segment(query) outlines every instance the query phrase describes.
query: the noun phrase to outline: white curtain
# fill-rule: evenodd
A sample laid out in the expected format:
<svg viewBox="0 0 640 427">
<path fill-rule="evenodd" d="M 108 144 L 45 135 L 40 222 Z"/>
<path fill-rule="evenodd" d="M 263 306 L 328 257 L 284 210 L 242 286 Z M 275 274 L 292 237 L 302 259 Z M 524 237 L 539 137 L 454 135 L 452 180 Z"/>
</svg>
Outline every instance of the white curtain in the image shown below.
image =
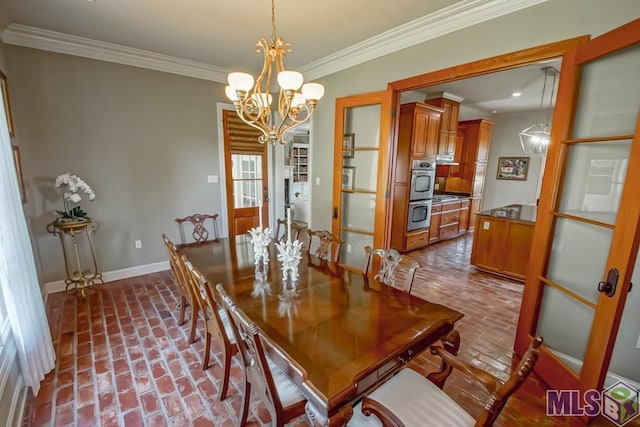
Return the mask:
<svg viewBox="0 0 640 427">
<path fill-rule="evenodd" d="M 20 195 L 3 101 L 0 91 L 0 265 L 0 296 L 4 302 L 18 353 L 22 375 L 27 386 L 32 388 L 34 395 L 39 391 L 41 379 L 55 367 L 55 355 L 35 267 L 32 249 Z"/>
</svg>

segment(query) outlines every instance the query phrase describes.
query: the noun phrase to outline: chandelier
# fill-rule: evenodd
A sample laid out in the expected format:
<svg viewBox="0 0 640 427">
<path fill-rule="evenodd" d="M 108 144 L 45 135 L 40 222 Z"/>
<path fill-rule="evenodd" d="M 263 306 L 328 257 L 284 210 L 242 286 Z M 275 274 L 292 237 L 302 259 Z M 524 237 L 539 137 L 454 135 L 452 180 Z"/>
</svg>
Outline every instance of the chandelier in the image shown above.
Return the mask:
<svg viewBox="0 0 640 427">
<path fill-rule="evenodd" d="M 246 123 L 262 132 L 259 138 L 259 143 L 278 143 L 285 144 L 290 142 L 287 132 L 310 119 L 319 99 L 324 95 L 324 87 L 317 83 L 307 83 L 303 85 L 303 75 L 299 72 L 285 70 L 283 60 L 286 53 L 292 51 L 292 46 L 276 35 L 274 0 L 271 3 L 272 28 L 271 41 L 261 36 L 255 46 L 257 52 L 264 52 L 264 62 L 262 70 L 256 79 L 250 74 L 242 72 L 233 72 L 228 75 L 228 85 L 225 89 L 226 96 L 233 102 L 238 116 Z M 278 117 L 277 123 L 271 108 L 273 97 L 271 93 L 272 88 L 277 91 L 272 81 L 274 63 L 279 92 L 277 103 Z"/>
<path fill-rule="evenodd" d="M 543 67 L 545 74 L 540 105 L 540 112 L 543 108 L 548 78 L 552 75 L 553 79 L 547 112 L 547 118 L 545 124 L 538 122 L 528 127 L 519 133 L 519 135 L 523 151 L 527 154 L 537 154 L 542 156 L 546 155 L 550 139 L 549 117 L 551 113 L 551 109 L 556 85 L 556 79 L 558 72 L 554 67 Z"/>
</svg>

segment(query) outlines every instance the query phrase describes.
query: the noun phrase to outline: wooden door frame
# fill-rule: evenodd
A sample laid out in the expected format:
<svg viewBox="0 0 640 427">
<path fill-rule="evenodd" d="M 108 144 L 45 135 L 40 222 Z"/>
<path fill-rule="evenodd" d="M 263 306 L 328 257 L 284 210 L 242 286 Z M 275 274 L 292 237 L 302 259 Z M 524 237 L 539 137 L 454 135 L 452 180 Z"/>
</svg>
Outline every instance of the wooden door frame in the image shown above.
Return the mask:
<svg viewBox="0 0 640 427">
<path fill-rule="evenodd" d="M 388 191 L 384 247 L 388 247 L 391 241 L 392 219 L 392 204 L 394 188 L 392 184 L 395 180 L 395 167 L 398 138 L 400 92 L 412 90 L 449 82 L 513 69 L 551 59 L 561 57 L 569 50 L 589 40 L 588 34 L 576 37 L 487 58 L 419 75 L 388 83 L 388 90 L 392 91 L 392 109 L 395 113 L 390 137 L 391 146 L 390 151 L 387 193 Z"/>
</svg>

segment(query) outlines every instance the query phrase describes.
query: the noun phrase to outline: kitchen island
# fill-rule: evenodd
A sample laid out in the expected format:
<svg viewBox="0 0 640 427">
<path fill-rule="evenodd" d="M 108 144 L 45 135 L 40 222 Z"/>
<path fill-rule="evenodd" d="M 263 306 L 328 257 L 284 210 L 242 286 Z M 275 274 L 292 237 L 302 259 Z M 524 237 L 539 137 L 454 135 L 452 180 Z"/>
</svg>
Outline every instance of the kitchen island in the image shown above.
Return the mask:
<svg viewBox="0 0 640 427">
<path fill-rule="evenodd" d="M 527 270 L 537 212 L 537 206 L 523 205 L 516 204 L 479 212 L 476 217 L 474 237 L 470 262 L 481 270 L 522 281 L 526 278 Z"/>
</svg>

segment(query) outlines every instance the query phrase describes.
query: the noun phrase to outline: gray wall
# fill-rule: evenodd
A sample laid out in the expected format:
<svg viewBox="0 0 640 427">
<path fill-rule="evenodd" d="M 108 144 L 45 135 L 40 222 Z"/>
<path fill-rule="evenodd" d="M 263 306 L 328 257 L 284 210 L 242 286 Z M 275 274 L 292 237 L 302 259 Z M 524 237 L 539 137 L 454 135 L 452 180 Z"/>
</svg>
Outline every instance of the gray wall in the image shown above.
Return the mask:
<svg viewBox="0 0 640 427">
<path fill-rule="evenodd" d="M 482 204 L 483 210 L 504 206 L 510 204 L 531 204 L 536 202 L 544 168 L 545 157 L 535 155 L 523 154 L 519 138 L 519 132 L 524 129 L 539 121 L 545 122 L 547 116 L 539 111 L 494 115 L 489 119 L 494 122 L 489 153 Z M 498 157 L 529 157 L 529 168 L 526 181 L 496 180 L 498 161 Z"/>
<path fill-rule="evenodd" d="M 331 224 L 331 189 L 333 169 L 326 166 L 332 164 L 335 98 L 386 89 L 386 83 L 477 60 L 586 34 L 596 36 L 640 16 L 637 0 L 621 0 L 614 2 L 603 0 L 552 0 L 524 10 L 483 23 L 394 53 L 326 77 L 319 81 L 325 85 L 327 91 L 316 112 L 312 130 L 316 141 L 313 156 L 312 228 L 329 228 Z M 316 185 L 316 177 L 320 179 L 320 186 Z"/>
<path fill-rule="evenodd" d="M 65 172 L 75 173 L 85 180 L 96 193 L 95 201 L 82 200 L 81 206 L 101 225 L 96 237 L 96 249 L 103 272 L 166 260 L 165 248 L 160 243 L 160 234 L 166 232 L 173 240 L 179 240 L 174 218 L 198 212 L 218 212 L 221 204 L 219 184 L 207 184 L 207 175 L 219 174 L 216 110 L 216 101 L 223 101 L 223 88 L 221 84 L 138 68 L 14 46 L 5 46 L 16 132 L 19 139 L 28 201 L 25 208 L 33 236 L 41 283 L 65 278 L 60 242 L 46 231 L 46 225 L 55 218 L 55 210 L 63 208 L 60 193 L 53 185 L 56 176 Z M 134 242 L 142 239 L 142 249 L 135 249 Z"/>
</svg>

